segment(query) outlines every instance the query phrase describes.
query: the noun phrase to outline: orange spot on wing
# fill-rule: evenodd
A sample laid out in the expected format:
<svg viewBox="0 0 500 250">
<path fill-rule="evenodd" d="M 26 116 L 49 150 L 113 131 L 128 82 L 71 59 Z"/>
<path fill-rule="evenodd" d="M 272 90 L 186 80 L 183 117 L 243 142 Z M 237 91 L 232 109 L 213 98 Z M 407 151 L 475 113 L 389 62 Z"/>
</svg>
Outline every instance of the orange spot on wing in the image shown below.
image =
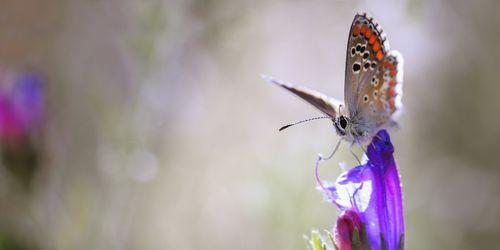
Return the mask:
<svg viewBox="0 0 500 250">
<path fill-rule="evenodd" d="M 369 40 L 369 44 L 372 45 L 374 44 L 376 40 L 376 36 L 374 34 Z"/>
<path fill-rule="evenodd" d="M 367 26 L 365 25 L 364 24 L 361 28 L 361 34 L 365 34 L 365 33 L 367 30 Z"/>
<path fill-rule="evenodd" d="M 359 25 L 358 27 L 357 25 L 353 27 L 353 35 L 356 36 L 359 34 L 360 30 Z"/>
<path fill-rule="evenodd" d="M 387 92 L 387 95 L 390 97 L 394 97 L 395 96 L 395 92 L 393 88 L 389 88 Z"/>
<path fill-rule="evenodd" d="M 377 52 L 380 48 L 380 43 L 379 42 L 375 42 L 375 45 L 374 43 L 373 48 L 374 52 Z"/>
<path fill-rule="evenodd" d="M 395 70 L 391 70 L 390 75 L 392 77 L 396 76 L 396 71 Z"/>
<path fill-rule="evenodd" d="M 389 63 L 387 63 L 387 66 L 391 71 L 395 69 L 395 66 L 393 64 Z"/>
<path fill-rule="evenodd" d="M 389 86 L 393 87 L 394 86 L 396 85 L 396 81 L 393 79 L 392 78 L 389 82 Z"/>
<path fill-rule="evenodd" d="M 379 50 L 376 55 L 376 57 L 379 61 L 382 60 L 383 56 L 383 54 L 381 50 Z"/>
<path fill-rule="evenodd" d="M 372 35 L 372 30 L 370 29 L 368 29 L 365 34 L 365 36 L 367 39 L 371 37 Z"/>
</svg>

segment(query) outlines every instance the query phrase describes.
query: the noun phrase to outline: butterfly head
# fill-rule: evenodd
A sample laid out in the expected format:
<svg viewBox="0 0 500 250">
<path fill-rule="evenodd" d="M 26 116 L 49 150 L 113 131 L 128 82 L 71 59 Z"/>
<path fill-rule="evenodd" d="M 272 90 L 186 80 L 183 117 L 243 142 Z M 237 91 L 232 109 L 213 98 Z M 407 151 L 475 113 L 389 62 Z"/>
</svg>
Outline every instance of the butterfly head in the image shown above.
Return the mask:
<svg viewBox="0 0 500 250">
<path fill-rule="evenodd" d="M 347 135 L 350 130 L 351 124 L 350 120 L 347 116 L 341 115 L 334 119 L 334 125 L 337 132 L 340 136 L 343 136 Z"/>
</svg>

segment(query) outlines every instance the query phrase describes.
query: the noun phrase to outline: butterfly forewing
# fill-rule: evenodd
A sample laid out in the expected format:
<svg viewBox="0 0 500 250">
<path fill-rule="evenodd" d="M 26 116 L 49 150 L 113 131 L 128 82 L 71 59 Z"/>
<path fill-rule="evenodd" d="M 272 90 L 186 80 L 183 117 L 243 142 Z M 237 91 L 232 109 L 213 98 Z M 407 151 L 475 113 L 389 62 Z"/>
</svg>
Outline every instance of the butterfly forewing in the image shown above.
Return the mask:
<svg viewBox="0 0 500 250">
<path fill-rule="evenodd" d="M 336 100 L 316 91 L 312 90 L 302 87 L 295 86 L 290 83 L 267 76 L 261 76 L 266 80 L 271 83 L 273 83 L 283 88 L 288 90 L 309 103 L 321 111 L 325 114 L 333 118 L 337 115 L 338 111 L 337 110 L 341 103 Z"/>
<path fill-rule="evenodd" d="M 388 122 L 393 114 L 399 109 L 398 100 L 401 96 L 400 89 L 402 73 L 402 57 L 395 51 L 389 51 L 389 45 L 381 28 L 375 20 L 365 14 L 357 14 L 354 19 L 349 34 L 346 65 L 345 94 L 345 98 L 347 109 L 353 125 L 357 131 L 370 134 Z"/>
<path fill-rule="evenodd" d="M 357 14 L 352 22 L 349 34 L 346 58 L 345 85 L 344 93 L 346 105 L 351 117 L 355 115 L 358 108 L 359 90 L 362 84 L 374 75 L 379 64 L 383 58 L 387 51 L 385 41 L 382 35 L 382 30 L 376 22 L 365 14 Z"/>
</svg>

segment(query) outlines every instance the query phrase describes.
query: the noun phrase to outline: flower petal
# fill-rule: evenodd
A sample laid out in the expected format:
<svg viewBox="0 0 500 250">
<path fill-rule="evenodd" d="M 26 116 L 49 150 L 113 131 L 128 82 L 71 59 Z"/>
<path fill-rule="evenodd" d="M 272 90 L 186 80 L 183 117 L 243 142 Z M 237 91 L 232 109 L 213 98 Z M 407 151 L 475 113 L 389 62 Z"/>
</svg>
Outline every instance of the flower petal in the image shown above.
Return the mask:
<svg viewBox="0 0 500 250">
<path fill-rule="evenodd" d="M 327 196 L 343 211 L 352 211 L 358 213 L 365 227 L 366 233 L 372 249 L 381 249 L 382 245 L 381 239 L 384 239 L 387 250 L 397 250 L 401 240 L 404 239 L 404 226 L 403 213 L 402 194 L 399 174 L 393 156 L 394 148 L 390 140 L 389 134 L 385 130 L 381 130 L 373 139 L 368 148 L 368 161 L 365 165 L 358 166 L 344 173 L 339 177 L 334 185 L 328 187 L 325 191 Z"/>
<path fill-rule="evenodd" d="M 43 88 L 41 79 L 37 74 L 31 73 L 22 73 L 16 74 L 10 72 L 0 72 L 5 74 L 9 73 L 7 78 L 0 74 L 0 137 L 4 142 L 16 140 L 28 135 L 31 131 L 40 127 L 44 113 L 44 101 Z"/>
</svg>

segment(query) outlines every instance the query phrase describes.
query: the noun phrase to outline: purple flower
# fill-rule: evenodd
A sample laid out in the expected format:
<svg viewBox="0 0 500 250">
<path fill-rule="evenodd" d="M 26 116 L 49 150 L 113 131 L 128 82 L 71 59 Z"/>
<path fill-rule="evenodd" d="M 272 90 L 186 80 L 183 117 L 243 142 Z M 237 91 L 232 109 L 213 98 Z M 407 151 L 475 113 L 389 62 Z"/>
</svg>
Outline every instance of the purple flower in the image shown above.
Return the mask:
<svg viewBox="0 0 500 250">
<path fill-rule="evenodd" d="M 10 143 L 21 140 L 41 125 L 44 109 L 42 82 L 38 75 L 31 73 L 14 74 L 6 71 L 0 72 L 5 75 L 0 76 L 0 141 Z"/>
<path fill-rule="evenodd" d="M 381 130 L 373 139 L 367 150 L 368 162 L 343 173 L 334 184 L 324 189 L 326 197 L 339 207 L 342 213 L 337 222 L 335 230 L 335 243 L 340 250 L 351 249 L 354 227 L 360 235 L 357 243 L 375 250 L 385 249 L 390 250 L 404 249 L 404 226 L 402 196 L 400 179 L 393 155 L 394 149 L 387 131 Z M 351 230 L 351 234 L 346 234 L 345 230 Z"/>
</svg>

